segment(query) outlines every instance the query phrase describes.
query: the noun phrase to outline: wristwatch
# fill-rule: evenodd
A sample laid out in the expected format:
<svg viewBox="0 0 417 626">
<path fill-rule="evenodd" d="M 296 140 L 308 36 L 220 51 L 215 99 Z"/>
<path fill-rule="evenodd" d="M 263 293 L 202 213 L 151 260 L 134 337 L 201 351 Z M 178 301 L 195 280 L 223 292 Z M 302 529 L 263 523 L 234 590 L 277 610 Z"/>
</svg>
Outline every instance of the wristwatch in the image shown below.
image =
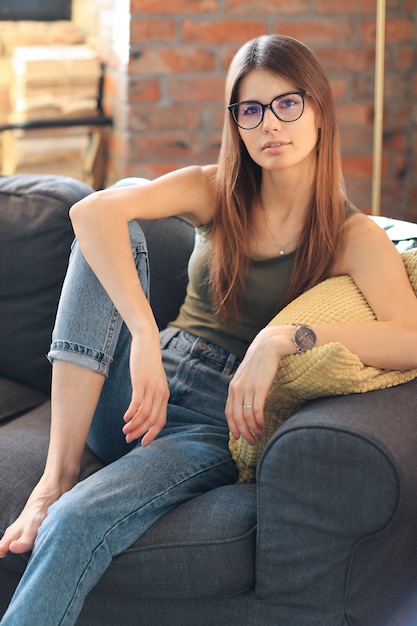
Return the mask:
<svg viewBox="0 0 417 626">
<path fill-rule="evenodd" d="M 296 354 L 312 349 L 315 345 L 316 341 L 316 334 L 310 326 L 294 323 L 293 325 L 296 329 L 292 337 L 292 339 L 296 347 Z"/>
</svg>

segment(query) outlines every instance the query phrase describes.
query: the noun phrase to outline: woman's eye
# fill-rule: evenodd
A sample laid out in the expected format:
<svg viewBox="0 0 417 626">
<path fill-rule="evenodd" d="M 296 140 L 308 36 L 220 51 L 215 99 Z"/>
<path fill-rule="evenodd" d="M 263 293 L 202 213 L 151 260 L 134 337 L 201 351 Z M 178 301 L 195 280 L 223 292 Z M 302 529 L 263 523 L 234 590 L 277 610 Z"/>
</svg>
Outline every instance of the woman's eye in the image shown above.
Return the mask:
<svg viewBox="0 0 417 626">
<path fill-rule="evenodd" d="M 294 99 L 290 98 L 285 98 L 287 99 L 281 100 L 278 103 L 278 107 L 281 108 L 290 108 L 296 105 L 297 103 Z"/>
<path fill-rule="evenodd" d="M 252 104 L 254 105 L 247 105 L 243 108 L 241 112 L 243 116 L 259 115 L 260 108 L 259 105 Z"/>
</svg>

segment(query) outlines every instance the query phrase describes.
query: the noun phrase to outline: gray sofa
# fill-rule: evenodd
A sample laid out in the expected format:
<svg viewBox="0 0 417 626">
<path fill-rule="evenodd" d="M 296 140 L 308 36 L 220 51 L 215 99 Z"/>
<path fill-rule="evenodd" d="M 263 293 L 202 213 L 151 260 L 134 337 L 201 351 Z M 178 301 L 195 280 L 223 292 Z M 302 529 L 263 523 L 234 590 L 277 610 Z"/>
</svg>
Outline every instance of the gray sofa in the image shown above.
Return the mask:
<svg viewBox="0 0 417 626">
<path fill-rule="evenodd" d="M 117 557 L 87 600 L 78 622 L 80 626 L 115 626 L 119 624 L 155 626 L 406 626 L 417 625 L 417 380 L 391 389 L 312 401 L 283 425 L 269 442 L 258 467 L 257 484 L 238 484 L 219 488 L 183 504 L 165 516 L 126 552 Z M 50 367 L 45 356 L 73 235 L 68 217 L 69 206 L 92 190 L 81 182 L 63 177 L 18 175 L 0 178 L 0 534 L 16 518 L 42 471 L 48 442 Z M 174 317 L 184 295 L 186 263 L 195 238 L 192 226 L 180 217 L 143 223 L 148 240 L 152 279 L 151 302 L 161 328 Z M 0 561 L 0 616 L 5 608 L 30 556 L 11 555 Z M 413 224 L 381 219 L 381 223 L 403 249 L 416 246 L 417 230 Z M 86 448 L 81 478 L 101 467 L 98 459 Z"/>
</svg>

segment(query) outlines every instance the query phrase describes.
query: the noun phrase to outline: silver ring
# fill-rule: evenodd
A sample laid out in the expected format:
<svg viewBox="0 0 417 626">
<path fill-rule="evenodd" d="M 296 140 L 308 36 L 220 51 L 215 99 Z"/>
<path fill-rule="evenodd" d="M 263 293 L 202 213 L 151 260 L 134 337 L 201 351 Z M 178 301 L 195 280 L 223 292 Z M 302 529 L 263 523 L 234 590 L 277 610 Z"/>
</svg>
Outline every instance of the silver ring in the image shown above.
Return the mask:
<svg viewBox="0 0 417 626">
<path fill-rule="evenodd" d="M 249 409 L 253 408 L 253 405 L 248 404 L 244 404 L 242 405 L 244 409 Z"/>
</svg>

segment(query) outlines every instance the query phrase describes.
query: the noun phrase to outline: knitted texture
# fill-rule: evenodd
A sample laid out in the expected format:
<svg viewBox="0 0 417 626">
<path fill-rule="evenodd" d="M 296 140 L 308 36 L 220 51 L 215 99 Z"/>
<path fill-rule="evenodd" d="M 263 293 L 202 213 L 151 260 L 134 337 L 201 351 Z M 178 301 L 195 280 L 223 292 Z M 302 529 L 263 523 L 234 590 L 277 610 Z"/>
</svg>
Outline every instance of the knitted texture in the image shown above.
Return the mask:
<svg viewBox="0 0 417 626">
<path fill-rule="evenodd" d="M 239 482 L 254 482 L 257 463 L 267 442 L 279 426 L 290 417 L 308 400 L 320 397 L 365 392 L 394 386 L 414 379 L 417 375 L 417 369 L 403 371 L 385 370 L 363 365 L 359 358 L 341 344 L 333 342 L 299 354 L 290 355 L 283 358 L 272 385 L 265 406 L 265 423 L 263 437 L 252 446 L 242 437 L 237 442 L 231 435 L 229 446 L 239 471 Z M 326 323 L 373 322 L 376 318 L 372 310 L 354 282 L 348 275 L 328 279 L 317 285 L 303 294 L 288 305 L 268 325 L 286 325 L 295 322 L 303 324 Z M 401 253 L 412 288 L 417 296 L 417 248 Z"/>
</svg>

